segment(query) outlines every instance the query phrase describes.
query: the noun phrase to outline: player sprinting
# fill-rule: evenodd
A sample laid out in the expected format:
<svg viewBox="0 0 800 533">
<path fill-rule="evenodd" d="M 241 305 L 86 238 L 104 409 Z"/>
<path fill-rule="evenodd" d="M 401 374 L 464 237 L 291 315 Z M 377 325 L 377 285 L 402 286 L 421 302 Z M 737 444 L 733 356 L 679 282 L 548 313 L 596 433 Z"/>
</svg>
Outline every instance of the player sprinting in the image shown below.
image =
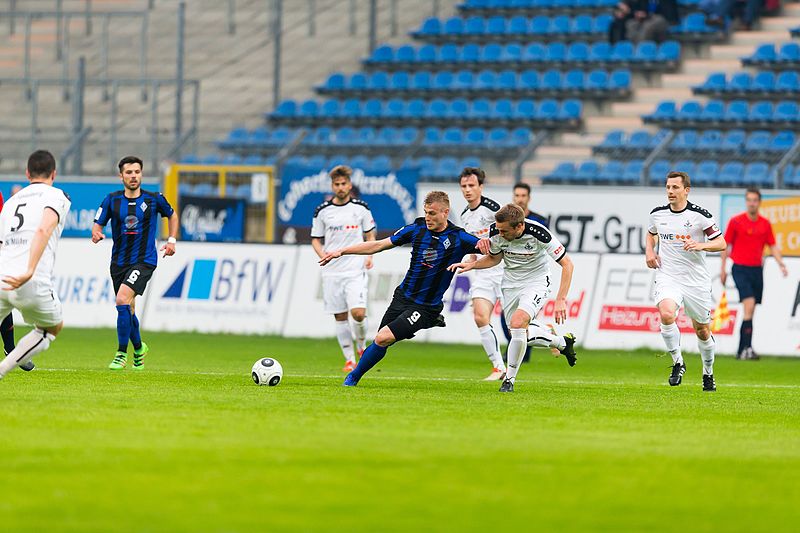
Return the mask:
<svg viewBox="0 0 800 533">
<path fill-rule="evenodd" d="M 345 359 L 343 371 L 350 372 L 356 367 L 356 361 L 353 343 L 354 336 L 359 356 L 365 349 L 367 324 L 366 309 L 368 290 L 367 270 L 373 268 L 372 256 L 366 258 L 354 257 L 341 258 L 328 264 L 322 271 L 322 287 L 325 312 L 333 314 L 336 322 L 336 336 Z M 341 165 L 333 168 L 330 173 L 331 185 L 334 196 L 317 207 L 314 214 L 311 233 L 312 247 L 321 259 L 327 252 L 362 242 L 375 240 L 375 222 L 366 202 L 352 196 L 352 168 Z M 354 335 L 351 331 L 348 318 L 348 310 L 354 321 Z"/>
<path fill-rule="evenodd" d="M 550 329 L 535 319 L 551 292 L 551 274 L 548 263 L 548 255 L 562 266 L 560 284 L 555 300 L 555 321 L 560 324 L 566 321 L 566 297 L 570 287 L 574 266 L 563 245 L 542 224 L 525 219 L 523 209 L 514 204 L 507 204 L 495 214 L 495 222 L 490 229 L 490 253 L 474 262 L 452 264 L 448 270 L 463 272 L 471 270 L 492 268 L 503 261 L 505 266 L 502 285 L 504 312 L 511 331 L 511 339 L 508 349 L 508 363 L 506 376 L 500 388 L 500 392 L 513 392 L 515 380 L 527 345 L 555 348 L 566 358 L 570 366 L 574 366 L 577 359 L 574 347 L 576 339 L 572 333 L 561 336 L 552 334 Z"/>
<path fill-rule="evenodd" d="M 488 240 L 481 241 L 461 228 L 448 221 L 450 202 L 446 192 L 432 191 L 426 197 L 424 203 L 424 216 L 396 231 L 391 237 L 377 241 L 361 243 L 327 253 L 319 262 L 323 266 L 344 255 L 366 255 L 373 254 L 398 246 L 410 244 L 412 249 L 409 268 L 403 281 L 395 290 L 391 304 L 382 318 L 378 332 L 373 342 L 364 352 L 355 369 L 348 374 L 344 382 L 344 386 L 356 386 L 361 378 L 384 357 L 389 346 L 398 341 L 411 338 L 420 330 L 445 326 L 444 318 L 441 314 L 443 307 L 442 298 L 454 275 L 447 267 L 463 258 L 467 254 L 488 252 Z"/>
<path fill-rule="evenodd" d="M 20 311 L 26 322 L 34 325 L 34 329 L 24 336 L 0 363 L 0 378 L 4 377 L 17 366 L 25 365 L 30 362 L 32 357 L 48 348 L 63 327 L 61 302 L 53 289 L 53 272 L 58 244 L 71 203 L 63 191 L 53 187 L 56 171 L 56 163 L 51 153 L 42 150 L 32 153 L 28 160 L 26 174 L 31 183 L 6 202 L 0 215 L 0 273 L 2 277 L 2 289 L 0 293 L 0 316 L 7 316 L 13 308 Z"/>
<path fill-rule="evenodd" d="M 127 156 L 118 162 L 119 174 L 124 188 L 106 196 L 96 214 L 92 232 L 92 242 L 96 243 L 104 239 L 103 228 L 111 220 L 113 242 L 110 271 L 116 297 L 118 348 L 109 368 L 113 370 L 122 370 L 126 365 L 129 340 L 133 347 L 133 369 L 143 370 L 145 357 L 150 349 L 142 340 L 138 319 L 135 314 L 135 297 L 142 294 L 157 265 L 156 236 L 158 217 L 168 217 L 169 238 L 161 248 L 165 257 L 175 254 L 176 237 L 179 223 L 178 216 L 163 195 L 141 189 L 143 162 L 139 157 Z"/>
<path fill-rule="evenodd" d="M 473 317 L 478 330 L 483 348 L 493 367 L 492 371 L 485 381 L 501 380 L 505 375 L 506 369 L 502 356 L 497 336 L 491 323 L 491 316 L 497 301 L 501 299 L 501 283 L 503 275 L 502 264 L 476 273 L 470 286 L 470 296 L 473 308 Z M 501 206 L 494 201 L 483 196 L 483 185 L 486 173 L 480 168 L 474 167 L 465 167 L 459 177 L 461 192 L 468 205 L 461 213 L 461 221 L 465 230 L 479 238 L 488 238 L 489 228 L 494 222 L 494 216 Z M 478 259 L 473 255 L 470 260 Z"/>
<path fill-rule="evenodd" d="M 716 391 L 716 386 L 713 374 L 713 365 L 715 357 L 715 342 L 709 328 L 715 303 L 711 292 L 711 280 L 705 260 L 705 251 L 718 252 L 726 249 L 726 242 L 718 225 L 709 211 L 688 201 L 690 178 L 685 172 L 673 171 L 667 174 L 666 185 L 668 204 L 654 208 L 650 213 L 646 243 L 646 263 L 649 268 L 657 269 L 654 281 L 654 300 L 660 315 L 662 336 L 673 361 L 671 372 L 668 381 L 671 386 L 679 386 L 686 369 L 680 347 L 681 334 L 675 320 L 682 304 L 686 313 L 691 319 L 697 338 L 703 365 L 702 381 L 704 391 Z M 656 239 L 659 247 L 656 252 Z"/>
</svg>

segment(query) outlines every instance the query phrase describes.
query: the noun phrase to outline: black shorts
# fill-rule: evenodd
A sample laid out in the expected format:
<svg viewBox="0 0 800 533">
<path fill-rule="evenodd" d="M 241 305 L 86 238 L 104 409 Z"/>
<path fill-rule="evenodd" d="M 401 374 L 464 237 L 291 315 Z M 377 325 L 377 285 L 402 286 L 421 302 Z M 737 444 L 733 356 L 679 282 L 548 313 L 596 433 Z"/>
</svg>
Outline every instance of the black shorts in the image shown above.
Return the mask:
<svg viewBox="0 0 800 533">
<path fill-rule="evenodd" d="M 124 284 L 131 288 L 137 295 L 142 295 L 156 267 L 152 265 L 144 263 L 139 263 L 134 265 L 124 266 L 111 265 L 110 272 L 114 288 L 115 294 L 118 294 L 120 287 Z"/>
<path fill-rule="evenodd" d="M 379 329 L 388 326 L 397 341 L 414 337 L 415 333 L 421 330 L 445 325 L 441 313 L 443 309 L 443 303 L 436 306 L 429 306 L 416 303 L 403 295 L 399 286 L 395 291 L 392 300 L 381 321 Z"/>
<path fill-rule="evenodd" d="M 731 271 L 735 284 L 739 293 L 740 302 L 747 298 L 755 298 L 756 304 L 760 304 L 762 300 L 763 288 L 763 267 L 759 266 L 746 266 L 733 264 Z"/>
</svg>

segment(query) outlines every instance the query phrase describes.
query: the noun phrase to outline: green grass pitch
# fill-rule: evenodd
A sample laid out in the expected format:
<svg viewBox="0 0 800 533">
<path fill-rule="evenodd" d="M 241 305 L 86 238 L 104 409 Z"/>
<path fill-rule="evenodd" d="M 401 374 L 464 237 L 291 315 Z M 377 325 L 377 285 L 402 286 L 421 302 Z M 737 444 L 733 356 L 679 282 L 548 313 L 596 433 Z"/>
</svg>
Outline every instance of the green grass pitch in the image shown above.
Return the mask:
<svg viewBox="0 0 800 533">
<path fill-rule="evenodd" d="M 37 357 L 38 371 L 28 374 L 16 370 L 0 383 L 0 531 L 149 532 L 501 530 L 546 531 L 796 531 L 800 520 L 800 360 L 769 358 L 756 362 L 719 358 L 716 365 L 717 393 L 701 392 L 699 356 L 689 354 L 683 386 L 667 387 L 669 359 L 651 351 L 582 351 L 575 369 L 541 349 L 521 371 L 514 394 L 500 395 L 497 384 L 479 381 L 490 371 L 479 346 L 400 343 L 354 390 L 342 387 L 341 359 L 335 341 L 225 335 L 145 334 L 151 349 L 145 372 L 106 370 L 116 345 L 114 331 L 66 329 L 48 352 Z M 284 382 L 276 388 L 254 386 L 249 375 L 251 365 L 261 356 L 274 356 L 285 366 Z"/>
</svg>

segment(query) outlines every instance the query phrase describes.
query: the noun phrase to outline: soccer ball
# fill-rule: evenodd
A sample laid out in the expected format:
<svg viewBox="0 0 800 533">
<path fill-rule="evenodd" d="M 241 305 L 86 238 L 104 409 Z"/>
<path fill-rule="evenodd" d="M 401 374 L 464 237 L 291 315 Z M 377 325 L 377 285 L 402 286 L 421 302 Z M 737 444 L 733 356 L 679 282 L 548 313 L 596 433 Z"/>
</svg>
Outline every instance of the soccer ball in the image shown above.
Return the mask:
<svg viewBox="0 0 800 533">
<path fill-rule="evenodd" d="M 277 360 L 270 358 L 262 358 L 255 363 L 252 368 L 252 378 L 256 385 L 276 386 L 282 381 L 283 371 L 281 364 Z"/>
</svg>

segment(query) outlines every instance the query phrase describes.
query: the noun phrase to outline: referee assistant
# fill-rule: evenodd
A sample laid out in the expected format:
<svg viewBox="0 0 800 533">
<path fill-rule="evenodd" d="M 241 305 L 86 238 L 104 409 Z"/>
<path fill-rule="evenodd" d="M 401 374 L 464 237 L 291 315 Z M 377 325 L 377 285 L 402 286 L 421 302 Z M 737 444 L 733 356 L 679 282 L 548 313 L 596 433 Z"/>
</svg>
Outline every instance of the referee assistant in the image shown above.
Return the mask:
<svg viewBox="0 0 800 533">
<path fill-rule="evenodd" d="M 730 256 L 733 263 L 731 272 L 743 306 L 744 315 L 740 330 L 740 339 L 736 359 L 758 359 L 758 355 L 752 350 L 753 317 L 756 305 L 761 303 L 763 288 L 763 251 L 765 245 L 769 247 L 771 254 L 776 260 L 785 278 L 788 274 L 779 249 L 776 243 L 770 221 L 759 214 L 761 194 L 757 188 L 747 188 L 745 195 L 746 211 L 731 218 L 725 231 L 725 239 L 731 249 Z M 724 287 L 727 278 L 726 266 L 728 250 L 721 251 L 721 269 L 720 278 Z"/>
</svg>

